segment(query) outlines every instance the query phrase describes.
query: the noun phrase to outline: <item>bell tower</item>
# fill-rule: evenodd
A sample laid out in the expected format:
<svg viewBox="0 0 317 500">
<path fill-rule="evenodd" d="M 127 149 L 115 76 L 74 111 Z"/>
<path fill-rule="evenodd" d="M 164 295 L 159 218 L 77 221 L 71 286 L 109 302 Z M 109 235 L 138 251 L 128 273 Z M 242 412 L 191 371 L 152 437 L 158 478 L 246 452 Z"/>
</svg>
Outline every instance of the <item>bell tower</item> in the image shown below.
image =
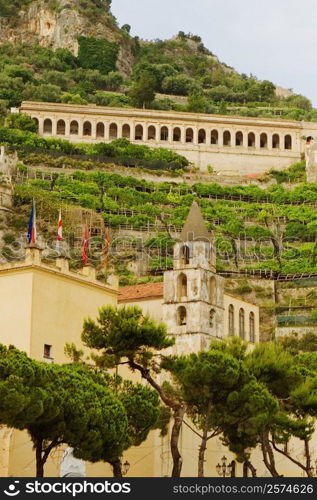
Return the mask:
<svg viewBox="0 0 317 500">
<path fill-rule="evenodd" d="M 213 236 L 208 230 L 205 224 L 198 204 L 194 201 L 180 236 L 180 240 L 174 246 L 173 270 L 164 273 L 164 294 L 163 319 L 167 326 L 168 334 L 176 336 L 176 349 L 179 354 L 193 352 L 208 348 L 211 339 L 221 339 L 223 335 L 224 299 L 224 279 L 216 273 L 216 254 Z"/>
</svg>

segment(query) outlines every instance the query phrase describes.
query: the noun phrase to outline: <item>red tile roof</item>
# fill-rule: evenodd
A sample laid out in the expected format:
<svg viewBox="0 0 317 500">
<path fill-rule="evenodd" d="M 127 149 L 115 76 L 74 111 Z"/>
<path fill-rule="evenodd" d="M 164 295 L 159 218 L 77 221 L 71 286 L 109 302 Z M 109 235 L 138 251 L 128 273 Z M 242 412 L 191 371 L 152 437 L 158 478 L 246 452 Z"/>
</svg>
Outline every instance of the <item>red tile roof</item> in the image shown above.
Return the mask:
<svg viewBox="0 0 317 500">
<path fill-rule="evenodd" d="M 118 302 L 127 302 L 136 300 L 141 299 L 150 299 L 163 297 L 163 282 L 158 282 L 156 283 L 144 284 L 140 285 L 128 286 L 120 288 L 119 291 Z"/>
</svg>

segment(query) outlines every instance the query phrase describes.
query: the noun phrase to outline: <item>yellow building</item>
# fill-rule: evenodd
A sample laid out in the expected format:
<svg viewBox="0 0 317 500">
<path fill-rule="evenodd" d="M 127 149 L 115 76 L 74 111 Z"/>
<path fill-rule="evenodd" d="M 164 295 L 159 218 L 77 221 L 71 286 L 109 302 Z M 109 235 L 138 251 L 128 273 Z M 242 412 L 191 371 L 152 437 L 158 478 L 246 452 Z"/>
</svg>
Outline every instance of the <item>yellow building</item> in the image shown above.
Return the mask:
<svg viewBox="0 0 317 500">
<path fill-rule="evenodd" d="M 44 262 L 40 248 L 27 248 L 24 261 L 0 265 L 0 307 L 1 323 L 0 342 L 7 345 L 12 344 L 24 351 L 31 357 L 41 361 L 61 363 L 69 361 L 63 352 L 66 342 L 81 346 L 81 334 L 84 317 L 96 318 L 99 308 L 107 304 L 117 306 L 118 282 L 116 276 L 111 276 L 106 284 L 96 280 L 95 269 L 90 266 L 84 266 L 80 272 L 73 272 L 69 270 L 67 258 L 58 258 L 53 264 Z M 0 431 L 0 477 L 32 477 L 35 473 L 35 459 L 30 440 L 26 432 L 12 431 L 2 427 Z M 149 455 L 140 448 L 130 449 L 125 457 L 131 463 L 130 474 L 135 476 L 152 475 L 154 459 L 142 457 Z M 63 449 L 53 452 L 45 467 L 45 476 L 58 476 Z M 87 464 L 87 476 L 113 476 L 107 464 L 100 463 L 95 465 Z M 150 435 L 146 445 L 155 448 Z"/>
</svg>

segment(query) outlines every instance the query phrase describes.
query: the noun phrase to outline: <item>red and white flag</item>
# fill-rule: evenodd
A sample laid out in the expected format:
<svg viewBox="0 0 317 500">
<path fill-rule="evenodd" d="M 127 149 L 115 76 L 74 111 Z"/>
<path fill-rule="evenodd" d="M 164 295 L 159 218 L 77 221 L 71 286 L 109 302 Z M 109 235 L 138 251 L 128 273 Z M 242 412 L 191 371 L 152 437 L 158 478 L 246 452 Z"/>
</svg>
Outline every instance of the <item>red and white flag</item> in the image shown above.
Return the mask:
<svg viewBox="0 0 317 500">
<path fill-rule="evenodd" d="M 59 211 L 59 216 L 57 230 L 57 235 L 56 239 L 57 243 L 57 248 L 61 247 L 60 246 L 60 242 L 62 241 L 62 236 L 63 230 L 62 223 L 61 208 Z"/>
<path fill-rule="evenodd" d="M 84 237 L 82 247 L 82 258 L 84 265 L 87 265 L 88 261 L 88 255 L 89 241 L 89 237 L 88 226 L 89 225 L 85 224 L 84 231 Z"/>
<path fill-rule="evenodd" d="M 105 268 L 106 266 L 107 268 L 109 258 L 110 242 L 110 234 L 108 228 L 105 233 L 104 242 L 103 257 L 101 267 Z"/>
</svg>

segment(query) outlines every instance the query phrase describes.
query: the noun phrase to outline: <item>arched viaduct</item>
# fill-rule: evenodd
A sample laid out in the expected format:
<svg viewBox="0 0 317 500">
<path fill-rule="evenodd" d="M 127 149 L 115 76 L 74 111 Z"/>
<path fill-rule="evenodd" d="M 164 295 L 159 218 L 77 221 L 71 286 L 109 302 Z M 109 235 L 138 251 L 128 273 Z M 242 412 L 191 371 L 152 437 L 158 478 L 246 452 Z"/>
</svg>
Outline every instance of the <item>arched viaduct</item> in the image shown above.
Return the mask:
<svg viewBox="0 0 317 500">
<path fill-rule="evenodd" d="M 75 142 L 107 142 L 124 137 L 135 143 L 148 145 L 152 147 L 163 147 L 173 150 L 186 157 L 204 172 L 210 164 L 217 172 L 247 174 L 267 172 L 271 168 L 281 169 L 300 159 L 304 149 L 306 135 L 317 136 L 317 123 L 302 122 L 256 118 L 199 114 L 123 108 L 116 108 L 38 102 L 23 102 L 19 111 L 29 115 L 37 121 L 39 135 L 43 137 L 60 137 Z"/>
</svg>

